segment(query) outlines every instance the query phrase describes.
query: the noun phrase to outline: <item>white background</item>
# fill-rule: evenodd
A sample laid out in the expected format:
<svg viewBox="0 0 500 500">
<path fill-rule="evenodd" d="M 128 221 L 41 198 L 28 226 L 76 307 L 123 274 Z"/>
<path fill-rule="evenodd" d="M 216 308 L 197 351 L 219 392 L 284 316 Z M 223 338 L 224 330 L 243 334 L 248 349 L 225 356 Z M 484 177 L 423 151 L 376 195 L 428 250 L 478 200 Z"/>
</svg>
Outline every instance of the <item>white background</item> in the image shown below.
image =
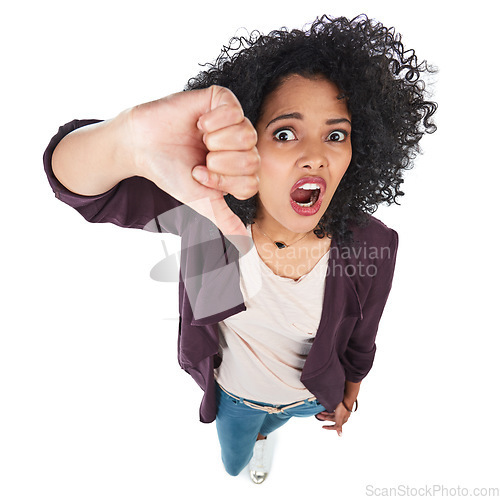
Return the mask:
<svg viewBox="0 0 500 500">
<path fill-rule="evenodd" d="M 207 2 L 114 1 L 48 2 L 18 2 L 15 7 L 1 8 L 1 121 L 2 287 L 0 365 L 0 495 L 3 500 L 24 499 L 162 499 L 175 497 L 264 498 L 364 498 L 369 488 L 444 486 L 450 488 L 498 487 L 499 416 L 498 391 L 498 273 L 497 218 L 498 150 L 497 13 L 478 0 L 460 8 L 458 2 L 349 1 Z M 382 207 L 375 215 L 399 232 L 400 244 L 393 290 L 380 326 L 375 367 L 362 385 L 359 410 L 345 426 L 342 439 L 313 419 L 292 421 L 279 432 L 272 474 L 262 486 L 253 485 L 244 472 L 237 479 L 226 475 L 220 462 L 215 426 L 198 423 L 199 387 L 176 364 L 176 285 L 155 282 L 149 278 L 150 268 L 164 256 L 160 235 L 85 222 L 78 213 L 55 199 L 42 170 L 42 152 L 60 125 L 74 118 L 109 118 L 128 107 L 181 90 L 188 78 L 199 72 L 198 63 L 213 61 L 223 44 L 242 27 L 266 32 L 282 26 L 301 27 L 323 13 L 351 17 L 364 12 L 403 33 L 403 42 L 439 68 L 434 98 L 439 102 L 438 131 L 422 141 L 424 153 L 406 176 L 400 206 Z"/>
</svg>

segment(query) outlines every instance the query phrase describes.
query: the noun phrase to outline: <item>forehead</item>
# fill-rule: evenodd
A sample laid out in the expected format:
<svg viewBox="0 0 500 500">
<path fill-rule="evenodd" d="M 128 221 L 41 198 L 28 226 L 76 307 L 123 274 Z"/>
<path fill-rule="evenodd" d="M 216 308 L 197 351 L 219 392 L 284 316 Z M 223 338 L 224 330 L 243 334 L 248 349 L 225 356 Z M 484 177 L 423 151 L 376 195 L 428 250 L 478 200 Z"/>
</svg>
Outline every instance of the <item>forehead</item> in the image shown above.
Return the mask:
<svg viewBox="0 0 500 500">
<path fill-rule="evenodd" d="M 332 114 L 345 117 L 350 117 L 347 105 L 346 99 L 342 98 L 343 94 L 335 83 L 322 76 L 308 78 L 298 75 L 293 75 L 288 77 L 272 92 L 266 97 L 263 103 L 261 114 L 262 119 L 270 118 L 274 115 L 292 112 L 299 112 L 303 114 L 316 113 L 328 115 Z"/>
</svg>

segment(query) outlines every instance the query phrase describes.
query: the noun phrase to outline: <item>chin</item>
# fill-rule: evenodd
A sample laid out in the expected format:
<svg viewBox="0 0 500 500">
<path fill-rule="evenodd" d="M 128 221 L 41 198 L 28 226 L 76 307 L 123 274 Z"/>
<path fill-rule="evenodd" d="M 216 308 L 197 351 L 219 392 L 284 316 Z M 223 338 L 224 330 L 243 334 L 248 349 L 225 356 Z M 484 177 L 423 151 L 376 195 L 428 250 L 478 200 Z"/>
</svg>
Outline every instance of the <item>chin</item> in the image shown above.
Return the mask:
<svg viewBox="0 0 500 500">
<path fill-rule="evenodd" d="M 314 217 L 310 216 L 308 217 L 299 215 L 294 213 L 291 220 L 287 223 L 282 223 L 282 225 L 291 231 L 297 233 L 305 233 L 314 230 L 317 226 L 323 214 L 316 214 Z"/>
<path fill-rule="evenodd" d="M 292 215 L 293 225 L 296 229 L 290 229 L 296 231 L 294 232 L 302 233 L 310 231 L 316 228 L 324 214 L 325 214 L 329 203 L 323 208 L 321 206 L 321 210 L 313 215 L 301 215 L 297 213 L 292 209 L 291 210 Z"/>
</svg>

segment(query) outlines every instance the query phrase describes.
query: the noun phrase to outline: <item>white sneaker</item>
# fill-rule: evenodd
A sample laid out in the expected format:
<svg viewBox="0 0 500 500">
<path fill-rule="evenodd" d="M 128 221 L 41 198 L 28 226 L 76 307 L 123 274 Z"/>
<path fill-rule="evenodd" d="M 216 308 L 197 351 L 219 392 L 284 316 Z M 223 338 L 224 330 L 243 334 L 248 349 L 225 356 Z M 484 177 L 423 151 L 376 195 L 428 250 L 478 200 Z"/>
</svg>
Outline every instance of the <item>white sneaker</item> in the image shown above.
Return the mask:
<svg viewBox="0 0 500 500">
<path fill-rule="evenodd" d="M 253 452 L 253 456 L 249 464 L 250 476 L 253 482 L 260 485 L 266 478 L 269 472 L 271 463 L 271 448 L 268 437 L 265 439 L 256 441 Z"/>
</svg>

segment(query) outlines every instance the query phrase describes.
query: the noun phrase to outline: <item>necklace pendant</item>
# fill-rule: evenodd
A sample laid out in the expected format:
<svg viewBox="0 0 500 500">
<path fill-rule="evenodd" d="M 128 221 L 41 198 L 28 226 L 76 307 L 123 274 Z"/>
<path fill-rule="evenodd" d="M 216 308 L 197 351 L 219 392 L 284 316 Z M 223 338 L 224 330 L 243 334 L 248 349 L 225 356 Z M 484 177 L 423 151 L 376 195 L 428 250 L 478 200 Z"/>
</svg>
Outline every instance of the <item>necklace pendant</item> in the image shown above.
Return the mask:
<svg viewBox="0 0 500 500">
<path fill-rule="evenodd" d="M 287 246 L 286 244 L 280 241 L 276 241 L 274 242 L 277 247 L 277 248 L 282 249 L 286 248 Z"/>
</svg>

